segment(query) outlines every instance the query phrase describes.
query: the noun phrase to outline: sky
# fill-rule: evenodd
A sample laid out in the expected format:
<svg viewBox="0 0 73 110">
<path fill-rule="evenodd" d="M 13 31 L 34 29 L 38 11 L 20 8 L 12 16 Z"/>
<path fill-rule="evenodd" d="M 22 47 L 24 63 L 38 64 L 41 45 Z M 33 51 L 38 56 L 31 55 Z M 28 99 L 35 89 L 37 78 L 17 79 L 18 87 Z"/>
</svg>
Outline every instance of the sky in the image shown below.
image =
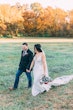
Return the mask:
<svg viewBox="0 0 73 110">
<path fill-rule="evenodd" d="M 0 4 L 5 4 L 3 3 L 8 4 L 15 5 L 18 1 L 21 5 L 24 4 L 29 4 L 30 5 L 32 3 L 37 2 L 41 4 L 44 8 L 48 6 L 50 6 L 54 8 L 58 8 L 57 7 L 62 9 L 66 11 L 71 10 L 73 9 L 73 0 L 0 0 Z"/>
</svg>

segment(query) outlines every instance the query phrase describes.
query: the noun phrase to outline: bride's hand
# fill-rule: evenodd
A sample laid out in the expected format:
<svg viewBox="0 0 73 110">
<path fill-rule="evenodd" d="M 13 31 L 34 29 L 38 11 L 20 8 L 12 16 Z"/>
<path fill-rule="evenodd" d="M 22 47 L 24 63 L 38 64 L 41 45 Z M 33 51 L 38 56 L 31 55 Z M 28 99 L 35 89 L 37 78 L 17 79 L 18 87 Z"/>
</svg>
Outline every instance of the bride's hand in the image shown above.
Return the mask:
<svg viewBox="0 0 73 110">
<path fill-rule="evenodd" d="M 46 76 L 46 73 L 44 73 L 44 76 Z"/>
</svg>

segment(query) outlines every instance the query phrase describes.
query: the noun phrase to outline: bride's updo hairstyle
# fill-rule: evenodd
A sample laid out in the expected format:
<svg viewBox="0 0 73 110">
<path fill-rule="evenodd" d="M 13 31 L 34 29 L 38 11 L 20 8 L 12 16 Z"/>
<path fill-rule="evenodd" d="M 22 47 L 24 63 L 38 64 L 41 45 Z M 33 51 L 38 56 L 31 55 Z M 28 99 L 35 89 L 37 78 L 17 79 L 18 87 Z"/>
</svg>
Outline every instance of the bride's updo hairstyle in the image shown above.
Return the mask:
<svg viewBox="0 0 73 110">
<path fill-rule="evenodd" d="M 36 48 L 38 52 L 42 52 L 41 45 L 40 44 L 36 44 L 35 43 L 34 48 Z"/>
</svg>

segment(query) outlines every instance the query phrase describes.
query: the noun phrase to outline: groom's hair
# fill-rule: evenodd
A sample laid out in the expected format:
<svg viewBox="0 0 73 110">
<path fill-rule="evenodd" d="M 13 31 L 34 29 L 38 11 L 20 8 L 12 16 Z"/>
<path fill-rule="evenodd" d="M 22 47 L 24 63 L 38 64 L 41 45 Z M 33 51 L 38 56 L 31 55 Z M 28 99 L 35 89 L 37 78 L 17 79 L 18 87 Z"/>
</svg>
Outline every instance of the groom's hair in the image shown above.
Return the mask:
<svg viewBox="0 0 73 110">
<path fill-rule="evenodd" d="M 29 45 L 25 42 L 21 44 L 24 45 L 28 46 Z"/>
</svg>

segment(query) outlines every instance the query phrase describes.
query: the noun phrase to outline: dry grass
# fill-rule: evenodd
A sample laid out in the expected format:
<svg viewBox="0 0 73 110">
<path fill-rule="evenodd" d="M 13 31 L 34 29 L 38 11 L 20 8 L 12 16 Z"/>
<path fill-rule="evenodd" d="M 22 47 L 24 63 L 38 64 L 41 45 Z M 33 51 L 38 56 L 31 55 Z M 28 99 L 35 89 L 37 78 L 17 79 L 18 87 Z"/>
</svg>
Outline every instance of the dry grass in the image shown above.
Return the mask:
<svg viewBox="0 0 73 110">
<path fill-rule="evenodd" d="M 63 43 L 64 42 L 69 42 L 67 43 L 72 42 L 73 42 L 73 39 L 65 38 L 16 38 L 12 39 L 6 38 L 0 38 L 0 43 L 4 43 L 8 42 L 6 43 L 15 42 L 15 43 L 22 42 L 55 42 L 53 43 L 57 42 L 55 43 L 59 42 Z"/>
<path fill-rule="evenodd" d="M 56 87 L 51 89 L 50 91 L 43 94 L 39 94 L 37 97 L 33 97 L 31 94 L 31 89 L 28 90 L 24 88 L 27 84 L 27 80 L 25 75 L 23 74 L 20 79 L 20 82 L 18 90 L 12 91 L 10 92 L 8 89 L 8 87 L 13 85 L 15 76 L 16 69 L 17 70 L 20 57 L 20 55 L 21 43 L 1 43 L 0 46 L 0 110 L 73 110 L 73 81 L 72 81 L 68 84 L 64 86 Z M 50 76 L 53 78 L 60 76 L 65 75 L 73 74 L 73 43 L 41 43 L 44 50 L 46 54 L 48 66 Z M 34 43 L 29 43 L 30 48 L 33 50 L 33 47 Z"/>
</svg>

